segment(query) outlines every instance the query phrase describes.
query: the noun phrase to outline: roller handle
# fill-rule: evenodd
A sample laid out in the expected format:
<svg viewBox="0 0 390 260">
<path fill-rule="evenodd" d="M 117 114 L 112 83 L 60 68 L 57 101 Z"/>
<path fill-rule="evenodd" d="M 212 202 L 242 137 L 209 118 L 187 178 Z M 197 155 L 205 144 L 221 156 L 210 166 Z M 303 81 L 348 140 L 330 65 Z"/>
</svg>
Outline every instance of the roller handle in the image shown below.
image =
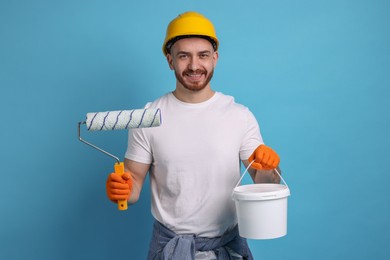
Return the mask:
<svg viewBox="0 0 390 260">
<path fill-rule="evenodd" d="M 118 162 L 120 163 L 116 163 L 114 166 L 115 173 L 121 176 L 124 174 L 124 163 L 122 162 Z M 128 208 L 128 204 L 127 200 L 118 200 L 118 209 L 121 210 L 127 210 Z"/>
</svg>

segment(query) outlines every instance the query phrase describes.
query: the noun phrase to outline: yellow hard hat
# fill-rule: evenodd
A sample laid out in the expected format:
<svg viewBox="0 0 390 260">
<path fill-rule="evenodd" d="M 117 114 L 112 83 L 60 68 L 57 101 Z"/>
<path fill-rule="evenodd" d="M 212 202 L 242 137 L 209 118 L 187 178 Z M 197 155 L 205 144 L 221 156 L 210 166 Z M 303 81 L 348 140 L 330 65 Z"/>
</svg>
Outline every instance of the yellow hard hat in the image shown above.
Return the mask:
<svg viewBox="0 0 390 260">
<path fill-rule="evenodd" d="M 169 53 L 170 49 L 174 42 L 182 38 L 191 37 L 200 37 L 209 40 L 212 44 L 215 50 L 217 50 L 219 44 L 213 24 L 204 16 L 196 12 L 186 12 L 181 14 L 170 22 L 167 28 L 166 35 L 162 49 L 165 56 Z"/>
</svg>

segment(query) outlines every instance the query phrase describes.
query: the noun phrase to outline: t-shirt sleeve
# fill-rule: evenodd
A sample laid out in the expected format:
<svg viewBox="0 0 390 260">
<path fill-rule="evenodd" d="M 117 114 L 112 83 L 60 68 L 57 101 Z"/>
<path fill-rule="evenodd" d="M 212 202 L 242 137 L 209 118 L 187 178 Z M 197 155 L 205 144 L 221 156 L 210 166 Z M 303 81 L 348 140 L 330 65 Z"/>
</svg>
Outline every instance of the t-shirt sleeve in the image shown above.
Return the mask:
<svg viewBox="0 0 390 260">
<path fill-rule="evenodd" d="M 240 159 L 243 160 L 247 160 L 249 157 L 253 152 L 259 145 L 264 143 L 260 132 L 260 128 L 258 123 L 255 117 L 252 112 L 247 109 L 246 112 L 246 124 L 244 129 L 244 133 L 243 140 L 240 150 Z"/>
<path fill-rule="evenodd" d="M 131 160 L 141 163 L 150 164 L 152 161 L 152 155 L 149 142 L 148 141 L 145 135 L 144 131 L 141 130 L 143 129 L 131 129 L 133 130 L 129 130 L 128 139 L 128 143 L 127 150 L 125 154 L 125 158 Z"/>
<path fill-rule="evenodd" d="M 152 157 L 151 146 L 146 134 L 146 133 L 143 128 L 138 128 L 136 129 L 130 129 L 128 133 L 128 143 L 127 150 L 125 154 L 125 158 L 131 160 L 141 163 L 149 164 L 152 163 L 153 158 Z M 146 109 L 149 108 L 151 103 L 147 103 L 144 108 Z"/>
</svg>

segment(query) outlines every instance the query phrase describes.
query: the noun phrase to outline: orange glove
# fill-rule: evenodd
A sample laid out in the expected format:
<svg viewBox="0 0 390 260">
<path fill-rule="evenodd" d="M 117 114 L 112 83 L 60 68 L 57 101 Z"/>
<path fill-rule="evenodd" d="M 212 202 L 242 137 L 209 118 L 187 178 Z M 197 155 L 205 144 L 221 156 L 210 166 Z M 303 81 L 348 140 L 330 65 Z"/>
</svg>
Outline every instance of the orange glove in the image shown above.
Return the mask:
<svg viewBox="0 0 390 260">
<path fill-rule="evenodd" d="M 274 169 L 279 165 L 280 159 L 277 153 L 269 147 L 265 145 L 261 144 L 263 145 L 258 146 L 252 154 L 248 159 L 249 163 L 255 160 L 251 166 L 253 168 L 259 170 L 269 170 Z"/>
<path fill-rule="evenodd" d="M 114 202 L 117 203 L 118 200 L 125 200 L 127 201 L 130 197 L 132 190 L 132 182 L 131 175 L 127 172 L 125 172 L 121 177 L 118 173 L 113 173 L 109 174 L 106 183 L 106 192 L 109 199 Z"/>
</svg>

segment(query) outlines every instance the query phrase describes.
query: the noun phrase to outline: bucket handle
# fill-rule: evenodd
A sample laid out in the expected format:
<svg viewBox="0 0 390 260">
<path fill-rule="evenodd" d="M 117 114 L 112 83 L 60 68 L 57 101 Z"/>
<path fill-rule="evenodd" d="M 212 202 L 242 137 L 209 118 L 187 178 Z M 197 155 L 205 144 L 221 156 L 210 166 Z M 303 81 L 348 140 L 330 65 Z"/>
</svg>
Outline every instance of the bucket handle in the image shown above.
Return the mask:
<svg viewBox="0 0 390 260">
<path fill-rule="evenodd" d="M 241 182 L 244 176 L 248 171 L 250 167 L 255 161 L 254 159 L 253 161 L 251 161 L 247 167 L 244 172 L 241 176 L 239 180 L 235 186 L 235 188 L 238 187 L 238 186 Z M 274 170 L 278 175 L 281 179 L 286 187 L 289 189 L 287 184 L 277 169 L 275 168 Z"/>
</svg>

